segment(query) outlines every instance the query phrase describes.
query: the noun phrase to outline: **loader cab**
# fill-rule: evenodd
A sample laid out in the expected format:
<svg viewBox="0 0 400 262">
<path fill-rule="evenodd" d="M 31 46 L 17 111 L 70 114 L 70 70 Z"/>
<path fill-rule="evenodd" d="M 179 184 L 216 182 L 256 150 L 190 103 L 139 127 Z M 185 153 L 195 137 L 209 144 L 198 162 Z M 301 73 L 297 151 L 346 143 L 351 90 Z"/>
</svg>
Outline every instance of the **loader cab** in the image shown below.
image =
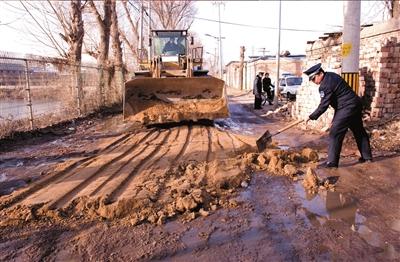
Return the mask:
<svg viewBox="0 0 400 262">
<path fill-rule="evenodd" d="M 187 38 L 187 30 L 153 30 L 152 32 L 153 46 L 152 50 L 153 54 L 153 57 L 158 56 L 165 57 L 183 55 L 187 55 L 187 45 L 188 47 Z"/>
</svg>

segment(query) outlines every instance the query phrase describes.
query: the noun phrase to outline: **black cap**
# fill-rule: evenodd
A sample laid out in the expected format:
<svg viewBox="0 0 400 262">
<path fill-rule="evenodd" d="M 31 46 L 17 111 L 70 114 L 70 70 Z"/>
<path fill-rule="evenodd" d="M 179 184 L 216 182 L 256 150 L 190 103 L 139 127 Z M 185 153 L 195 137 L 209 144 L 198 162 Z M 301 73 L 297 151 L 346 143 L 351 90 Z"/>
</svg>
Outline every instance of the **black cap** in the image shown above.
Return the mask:
<svg viewBox="0 0 400 262">
<path fill-rule="evenodd" d="M 308 75 L 309 79 L 310 80 L 311 80 L 313 76 L 319 72 L 320 72 L 322 64 L 320 63 L 317 64 L 311 67 L 305 71 L 303 73 L 307 75 Z"/>
</svg>

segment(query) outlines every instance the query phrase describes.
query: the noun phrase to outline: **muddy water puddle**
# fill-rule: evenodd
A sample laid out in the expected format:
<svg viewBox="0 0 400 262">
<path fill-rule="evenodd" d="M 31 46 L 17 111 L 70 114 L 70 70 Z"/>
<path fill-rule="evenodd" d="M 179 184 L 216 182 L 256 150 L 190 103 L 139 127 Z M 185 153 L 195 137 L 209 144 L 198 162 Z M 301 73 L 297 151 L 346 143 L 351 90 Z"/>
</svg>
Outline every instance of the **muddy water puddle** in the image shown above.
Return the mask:
<svg viewBox="0 0 400 262">
<path fill-rule="evenodd" d="M 322 191 L 317 194 L 310 194 L 304 190 L 304 188 L 301 183 L 295 183 L 294 186 L 295 191 L 302 201 L 302 205 L 305 210 L 307 215 L 320 222 L 321 226 L 328 220 L 340 220 L 346 222 L 350 225 L 355 224 L 356 216 L 362 216 L 357 213 L 357 200 L 351 197 L 345 196 L 341 193 L 329 191 Z"/>
<path fill-rule="evenodd" d="M 215 126 L 218 128 L 231 131 L 235 133 L 249 135 L 255 135 L 254 131 L 255 129 L 255 125 L 246 123 L 238 122 L 230 118 L 226 118 L 228 119 L 223 119 L 215 121 Z"/>
<path fill-rule="evenodd" d="M 282 150 L 289 150 L 290 148 L 290 146 L 286 145 L 277 145 L 278 148 Z"/>
<path fill-rule="evenodd" d="M 317 194 L 310 194 L 305 191 L 301 183 L 295 183 L 294 188 L 301 201 L 302 206 L 302 210 L 312 226 L 323 226 L 328 221 L 340 221 L 347 224 L 350 230 L 356 233 L 369 245 L 373 247 L 382 249 L 382 254 L 385 258 L 394 259 L 400 258 L 400 252 L 396 251 L 395 247 L 389 243 L 384 241 L 384 237 L 380 233 L 372 231 L 367 225 L 367 218 L 359 213 L 359 206 L 358 201 L 354 197 L 348 196 L 338 192 L 330 191 L 322 191 Z"/>
</svg>

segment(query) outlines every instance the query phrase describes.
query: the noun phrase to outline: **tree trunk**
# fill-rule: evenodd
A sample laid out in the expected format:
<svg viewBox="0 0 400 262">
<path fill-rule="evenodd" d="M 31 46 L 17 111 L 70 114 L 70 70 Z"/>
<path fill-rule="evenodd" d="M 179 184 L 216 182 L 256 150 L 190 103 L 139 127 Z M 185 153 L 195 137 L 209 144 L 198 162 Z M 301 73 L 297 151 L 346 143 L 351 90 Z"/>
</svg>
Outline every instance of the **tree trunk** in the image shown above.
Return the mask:
<svg viewBox="0 0 400 262">
<path fill-rule="evenodd" d="M 246 47 L 242 46 L 240 48 L 240 56 L 239 73 L 239 84 L 240 90 L 243 90 L 243 78 L 244 58 L 245 48 Z"/>
<path fill-rule="evenodd" d="M 392 17 L 395 18 L 400 18 L 400 0 L 392 0 Z"/>
<path fill-rule="evenodd" d="M 70 34 L 68 38 L 70 49 L 68 53 L 68 57 L 74 66 L 73 67 L 74 81 L 73 85 L 75 86 L 77 102 L 78 114 L 79 116 L 82 115 L 82 107 L 83 93 L 82 88 L 81 67 L 82 47 L 83 43 L 84 29 L 82 17 L 82 9 L 81 0 L 72 0 L 71 3 L 71 13 L 72 19 L 71 26 L 71 30 Z"/>
<path fill-rule="evenodd" d="M 111 22 L 112 20 L 111 29 L 112 46 L 114 61 L 114 69 L 115 83 L 116 87 L 115 88 L 118 99 L 118 101 L 122 100 L 122 95 L 124 91 L 124 72 L 123 59 L 120 36 L 118 26 L 118 19 L 116 9 L 116 0 L 112 0 L 112 4 L 111 7 L 112 11 Z"/>
<path fill-rule="evenodd" d="M 100 39 L 99 48 L 99 55 L 97 59 L 99 70 L 99 98 L 100 106 L 104 106 L 106 102 L 105 95 L 106 90 L 109 90 L 109 66 L 108 62 L 109 54 L 110 33 L 111 23 L 111 0 L 104 0 L 103 5 L 103 12 L 104 16 L 102 18 L 95 5 L 92 0 L 89 3 L 95 16 L 99 26 Z"/>
</svg>

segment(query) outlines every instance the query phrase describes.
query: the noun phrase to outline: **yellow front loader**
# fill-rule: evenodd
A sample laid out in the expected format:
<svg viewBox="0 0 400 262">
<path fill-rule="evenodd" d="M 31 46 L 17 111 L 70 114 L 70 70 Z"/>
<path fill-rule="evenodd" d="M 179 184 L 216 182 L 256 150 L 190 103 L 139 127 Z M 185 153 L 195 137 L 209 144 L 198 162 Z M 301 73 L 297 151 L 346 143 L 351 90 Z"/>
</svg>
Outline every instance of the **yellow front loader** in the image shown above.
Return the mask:
<svg viewBox="0 0 400 262">
<path fill-rule="evenodd" d="M 207 75 L 208 71 L 202 69 L 202 47 L 193 47 L 193 38 L 188 36 L 187 30 L 153 30 L 150 43 L 150 61 L 141 64 L 142 70 L 135 72 L 134 78 L 125 83 L 124 106 L 123 115 L 126 120 L 141 123 L 145 125 L 186 121 L 191 120 L 196 121 L 204 119 L 209 120 L 228 117 L 229 115 L 224 81 Z"/>
</svg>

